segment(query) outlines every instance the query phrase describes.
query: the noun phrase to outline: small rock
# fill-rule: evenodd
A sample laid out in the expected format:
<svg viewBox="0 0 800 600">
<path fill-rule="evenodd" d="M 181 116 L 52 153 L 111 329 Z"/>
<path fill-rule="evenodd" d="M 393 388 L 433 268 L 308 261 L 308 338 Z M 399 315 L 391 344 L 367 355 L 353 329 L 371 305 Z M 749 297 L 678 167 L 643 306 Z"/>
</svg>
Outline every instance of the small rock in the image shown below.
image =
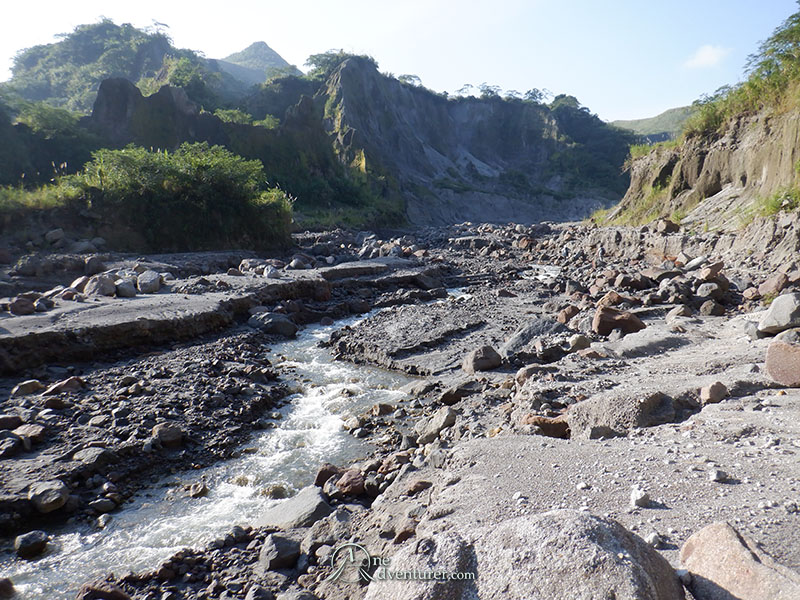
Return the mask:
<svg viewBox="0 0 800 600">
<path fill-rule="evenodd" d="M 3 576 L 0 580 L 0 599 L 12 598 L 16 594 L 12 580 Z"/>
<path fill-rule="evenodd" d="M 82 585 L 76 597 L 76 600 L 132 600 L 130 596 L 118 587 L 108 582 L 102 581 L 101 582 L 89 583 Z"/>
<path fill-rule="evenodd" d="M 199 498 L 208 495 L 209 489 L 205 482 L 201 482 L 197 482 L 191 485 L 189 489 L 189 496 L 192 498 Z"/>
<path fill-rule="evenodd" d="M 88 503 L 89 508 L 99 513 L 107 513 L 113 511 L 116 507 L 116 503 L 110 499 L 106 498 L 99 498 L 95 500 Z"/>
<path fill-rule="evenodd" d="M 648 534 L 644 539 L 648 544 L 657 549 L 663 547 L 663 540 L 660 535 L 656 532 L 651 532 L 653 533 Z"/>
<path fill-rule="evenodd" d="M 712 469 L 708 475 L 709 480 L 713 482 L 724 482 L 728 480 L 728 474 L 724 471 L 720 469 Z"/>
<path fill-rule="evenodd" d="M 39 530 L 35 530 L 16 537 L 14 543 L 14 548 L 18 556 L 25 559 L 31 559 L 43 553 L 47 547 L 48 539 L 48 535 L 43 531 Z"/>
<path fill-rule="evenodd" d="M 728 393 L 727 386 L 718 381 L 710 385 L 702 387 L 700 391 L 700 397 L 703 404 L 718 403 L 726 397 Z"/>
<path fill-rule="evenodd" d="M 758 294 L 763 297 L 768 296 L 774 296 L 778 294 L 786 287 L 789 282 L 787 275 L 783 273 L 779 273 L 764 281 L 761 285 L 758 286 Z"/>
<path fill-rule="evenodd" d="M 631 508 L 647 508 L 651 505 L 651 500 L 648 493 L 638 487 L 633 487 L 631 493 L 630 500 L 630 504 Z"/>
<path fill-rule="evenodd" d="M 54 244 L 65 237 L 65 231 L 61 228 L 57 228 L 47 232 L 44 237 L 45 241 L 46 241 L 50 244 Z"/>
<path fill-rule="evenodd" d="M 251 316 L 247 324 L 268 333 L 275 334 L 287 337 L 294 337 L 298 330 L 298 326 L 285 315 L 280 313 L 262 313 Z"/>
<path fill-rule="evenodd" d="M 9 414 L 0 414 L 0 430 L 12 430 L 18 427 L 23 423 L 22 419 L 19 415 Z"/>
<path fill-rule="evenodd" d="M 568 341 L 570 351 L 578 351 L 583 350 L 591 346 L 591 340 L 586 336 L 582 334 L 573 334 Z"/>
<path fill-rule="evenodd" d="M 94 275 L 99 274 L 106 270 L 106 267 L 102 259 L 98 256 L 95 255 L 87 257 L 84 261 L 84 271 L 85 275 L 90 276 Z"/>
<path fill-rule="evenodd" d="M 420 446 L 431 442 L 438 438 L 441 431 L 455 423 L 456 417 L 456 412 L 448 406 L 444 406 L 438 410 L 434 414 L 428 421 L 422 421 L 417 425 L 419 435 L 416 441 Z"/>
</svg>

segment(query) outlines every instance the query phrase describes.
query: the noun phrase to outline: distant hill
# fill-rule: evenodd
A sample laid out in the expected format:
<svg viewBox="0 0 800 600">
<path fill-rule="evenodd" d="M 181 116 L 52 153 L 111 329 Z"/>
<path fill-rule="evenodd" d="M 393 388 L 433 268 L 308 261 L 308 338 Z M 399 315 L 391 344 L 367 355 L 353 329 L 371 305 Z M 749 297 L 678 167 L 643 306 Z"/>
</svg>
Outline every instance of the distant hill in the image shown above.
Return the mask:
<svg viewBox="0 0 800 600">
<path fill-rule="evenodd" d="M 77 26 L 73 32 L 62 35 L 60 41 L 36 46 L 20 51 L 15 58 L 10 81 L 1 85 L 5 91 L 28 101 L 44 101 L 50 105 L 84 113 L 91 111 L 101 81 L 108 78 L 124 78 L 134 83 L 146 94 L 155 93 L 163 84 L 183 87 L 190 99 L 209 111 L 233 103 L 245 96 L 254 84 L 263 83 L 269 74 L 286 69 L 300 73 L 263 42 L 256 43 L 224 60 L 206 59 L 193 50 L 175 48 L 167 35 L 159 31 L 142 30 L 127 24 L 117 25 L 108 18 L 95 23 Z"/>
<path fill-rule="evenodd" d="M 694 110 L 692 106 L 686 106 L 670 109 L 654 117 L 634 120 L 622 120 L 612 121 L 611 124 L 615 126 L 633 131 L 638 134 L 647 137 L 650 142 L 655 142 L 675 138 L 680 134 L 684 124 Z"/>
<path fill-rule="evenodd" d="M 263 41 L 259 41 L 252 44 L 243 50 L 216 61 L 221 69 L 229 73 L 233 76 L 252 85 L 263 83 L 268 78 L 277 73 L 296 75 L 303 75 L 295 66 L 291 65 Z"/>
</svg>

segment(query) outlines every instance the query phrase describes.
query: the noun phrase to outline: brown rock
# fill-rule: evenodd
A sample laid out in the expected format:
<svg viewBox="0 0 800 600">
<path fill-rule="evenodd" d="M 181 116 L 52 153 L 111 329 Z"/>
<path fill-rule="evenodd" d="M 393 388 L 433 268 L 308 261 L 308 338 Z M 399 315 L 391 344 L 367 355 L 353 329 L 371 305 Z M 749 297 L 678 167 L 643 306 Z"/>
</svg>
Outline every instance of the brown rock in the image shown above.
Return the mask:
<svg viewBox="0 0 800 600">
<path fill-rule="evenodd" d="M 789 281 L 788 277 L 783 273 L 779 273 L 764 281 L 761 285 L 758 286 L 758 292 L 760 296 L 777 295 L 785 288 Z"/>
<path fill-rule="evenodd" d="M 646 326 L 637 316 L 629 312 L 620 311 L 609 307 L 602 306 L 597 308 L 593 319 L 592 326 L 593 331 L 600 335 L 609 335 L 613 329 L 621 328 L 626 334 L 635 332 L 645 328 Z"/>
<path fill-rule="evenodd" d="M 615 291 L 611 290 L 604 295 L 596 304 L 597 307 L 606 306 L 615 306 L 621 304 L 625 302 L 633 303 L 635 301 L 632 299 L 621 295 Z"/>
<path fill-rule="evenodd" d="M 108 582 L 96 582 L 89 584 L 84 584 L 80 589 L 75 600 L 131 600 L 131 597 L 120 588 Z"/>
<path fill-rule="evenodd" d="M 783 385 L 790 387 L 800 387 L 800 345 L 788 343 L 783 341 L 773 341 L 769 346 L 767 350 L 766 361 L 766 366 L 767 374 L 775 381 Z"/>
<path fill-rule="evenodd" d="M 655 224 L 655 228 L 658 233 L 675 233 L 680 230 L 680 226 L 672 221 L 667 219 L 659 219 Z"/>
<path fill-rule="evenodd" d="M 86 386 L 85 382 L 80 378 L 76 376 L 73 376 L 69 378 L 56 383 L 52 385 L 43 392 L 43 395 L 47 396 L 51 395 L 55 395 L 67 392 L 78 392 Z"/>
<path fill-rule="evenodd" d="M 34 302 L 29 299 L 22 297 L 16 297 L 8 306 L 11 313 L 18 316 L 29 315 L 33 314 L 35 310 Z"/>
<path fill-rule="evenodd" d="M 520 422 L 521 425 L 533 425 L 539 427 L 543 436 L 565 439 L 569 439 L 569 427 L 566 419 L 563 414 L 553 418 L 538 415 L 528 414 L 523 416 Z"/>
<path fill-rule="evenodd" d="M 719 403 L 721 401 L 727 396 L 728 390 L 726 386 L 718 381 L 708 386 L 702 387 L 700 391 L 700 397 L 703 404 Z"/>
<path fill-rule="evenodd" d="M 11 598 L 16 594 L 12 580 L 8 578 L 4 577 L 0 579 L 0 598 L 4 599 Z M 1 258 L 0 262 L 2 262 Z"/>
<path fill-rule="evenodd" d="M 699 278 L 705 281 L 709 281 L 717 277 L 724 267 L 724 262 L 721 261 L 708 265 L 700 270 L 698 274 Z"/>
<path fill-rule="evenodd" d="M 580 312 L 579 308 L 573 305 L 569 305 L 559 312 L 556 319 L 559 323 L 566 324 L 575 316 Z"/>
<path fill-rule="evenodd" d="M 577 352 L 578 355 L 584 358 L 593 359 L 608 358 L 608 354 L 606 352 L 593 348 L 585 348 Z"/>
<path fill-rule="evenodd" d="M 318 470 L 314 481 L 314 485 L 321 488 L 331 477 L 341 475 L 345 470 L 327 462 L 322 464 Z"/>
<path fill-rule="evenodd" d="M 410 462 L 410 458 L 407 451 L 399 451 L 401 452 L 396 452 L 384 459 L 377 472 L 384 475 L 399 469 L 402 465 Z"/>
<path fill-rule="evenodd" d="M 343 494 L 347 496 L 357 497 L 363 494 L 365 489 L 365 482 L 364 477 L 359 469 L 349 469 L 343 473 L 336 482 L 337 489 Z"/>
<path fill-rule="evenodd" d="M 701 315 L 708 316 L 721 316 L 725 314 L 725 308 L 720 304 L 714 300 L 710 299 L 703 303 L 700 307 L 699 311 Z"/>
<path fill-rule="evenodd" d="M 433 485 L 432 482 L 424 480 L 415 480 L 408 486 L 405 492 L 406 496 L 412 496 L 424 490 L 429 488 Z"/>
<path fill-rule="evenodd" d="M 681 548 L 680 560 L 692 575 L 689 589 L 697 600 L 795 600 L 800 598 L 800 575 L 776 563 L 767 555 L 761 552 L 753 542 L 744 537 L 727 523 L 718 522 L 707 526 L 692 535 Z"/>
<path fill-rule="evenodd" d="M 758 300 L 761 296 L 758 290 L 758 288 L 754 287 L 749 287 L 742 293 L 743 297 L 747 300 Z"/>
</svg>

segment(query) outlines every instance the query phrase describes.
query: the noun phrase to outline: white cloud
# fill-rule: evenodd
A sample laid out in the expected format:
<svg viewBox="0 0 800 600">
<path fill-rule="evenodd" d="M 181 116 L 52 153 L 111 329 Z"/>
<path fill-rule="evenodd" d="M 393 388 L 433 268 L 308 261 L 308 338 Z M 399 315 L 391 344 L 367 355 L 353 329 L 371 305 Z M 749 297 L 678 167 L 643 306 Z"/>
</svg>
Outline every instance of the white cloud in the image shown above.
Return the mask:
<svg viewBox="0 0 800 600">
<path fill-rule="evenodd" d="M 683 63 L 685 67 L 694 69 L 709 68 L 719 65 L 722 61 L 731 51 L 731 49 L 707 44 L 700 47 Z"/>
</svg>

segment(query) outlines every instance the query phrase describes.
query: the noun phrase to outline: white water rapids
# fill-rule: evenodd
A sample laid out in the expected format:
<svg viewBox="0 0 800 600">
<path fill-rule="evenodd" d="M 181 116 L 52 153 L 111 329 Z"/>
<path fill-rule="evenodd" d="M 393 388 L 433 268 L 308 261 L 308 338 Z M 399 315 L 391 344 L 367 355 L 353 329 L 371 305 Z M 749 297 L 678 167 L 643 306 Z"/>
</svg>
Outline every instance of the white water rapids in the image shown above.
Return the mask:
<svg viewBox="0 0 800 600">
<path fill-rule="evenodd" d="M 328 350 L 317 346 L 318 342 L 326 339 L 335 328 L 347 324 L 339 322 L 336 326 L 307 328 L 294 340 L 274 345 L 270 357 L 285 356 L 283 365 L 294 368 L 297 379 L 304 387 L 280 411 L 283 415 L 276 428 L 256 433 L 245 447 L 258 450 L 205 469 L 171 475 L 112 514 L 113 519 L 104 530 L 72 526 L 49 532 L 53 537 L 45 555 L 34 561 L 14 560 L 0 564 L 0 576 L 11 577 L 20 598 L 28 600 L 73 598 L 82 583 L 111 572 L 120 576 L 128 572 L 152 569 L 184 547 L 201 547 L 226 533 L 235 525 L 248 525 L 274 501 L 259 493 L 273 484 L 284 485 L 292 493 L 311 482 L 319 464 L 325 461 L 342 464 L 362 456 L 368 451 L 365 443 L 350 436 L 342 427 L 343 418 L 359 413 L 375 403 L 396 401 L 404 395 L 398 389 L 410 380 L 406 377 L 374 368 L 332 361 Z M 184 485 L 198 481 L 203 476 L 210 490 L 205 498 L 191 499 L 182 489 Z"/>
</svg>

